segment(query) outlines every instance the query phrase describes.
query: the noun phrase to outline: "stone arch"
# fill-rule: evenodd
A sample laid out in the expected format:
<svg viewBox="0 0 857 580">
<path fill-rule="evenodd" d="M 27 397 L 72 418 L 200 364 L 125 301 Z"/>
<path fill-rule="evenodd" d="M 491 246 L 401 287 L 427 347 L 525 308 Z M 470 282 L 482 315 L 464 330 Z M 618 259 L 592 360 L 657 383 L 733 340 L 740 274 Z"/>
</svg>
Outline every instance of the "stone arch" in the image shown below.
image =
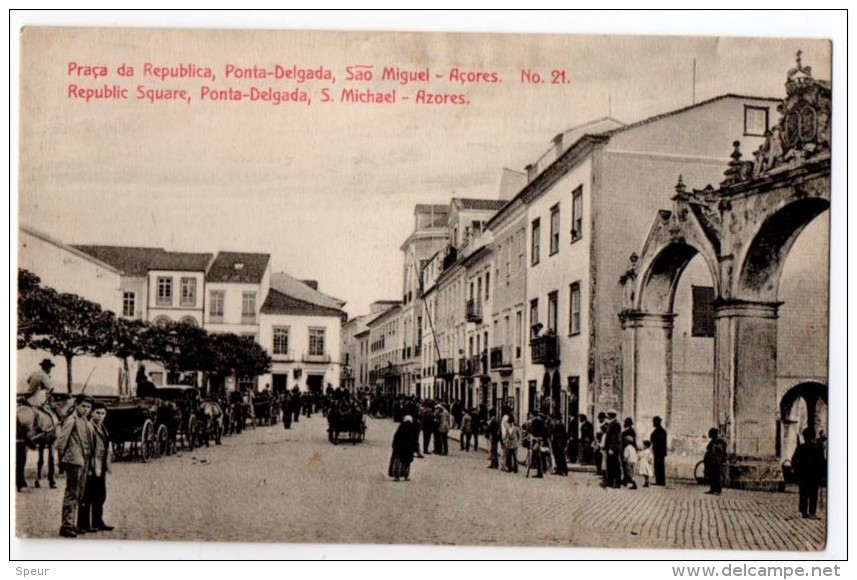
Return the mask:
<svg viewBox="0 0 857 580">
<path fill-rule="evenodd" d="M 181 318 L 179 322 L 183 324 L 185 324 L 189 326 L 196 327 L 198 326 L 198 323 L 194 317 L 187 315 Z"/>
<path fill-rule="evenodd" d="M 773 302 L 777 300 L 780 276 L 790 250 L 804 228 L 817 217 L 829 209 L 829 200 L 821 197 L 800 197 L 796 195 L 772 212 L 762 221 L 751 236 L 736 278 L 736 287 L 733 295 L 742 299 Z"/>
<path fill-rule="evenodd" d="M 711 275 L 711 279 L 717 296 L 718 282 L 717 271 L 706 254 L 693 245 L 683 241 L 673 241 L 661 247 L 645 267 L 641 277 L 637 296 L 636 307 L 639 311 L 652 314 L 671 314 L 673 310 L 673 305 L 676 289 L 685 269 L 697 255 L 702 255 Z"/>
<path fill-rule="evenodd" d="M 782 461 L 790 459 L 799 441 L 802 441 L 802 432 L 807 427 L 813 427 L 817 435 L 822 430 L 827 431 L 828 386 L 814 381 L 808 381 L 797 384 L 786 391 L 780 400 L 780 406 L 777 450 L 777 454 Z"/>
</svg>

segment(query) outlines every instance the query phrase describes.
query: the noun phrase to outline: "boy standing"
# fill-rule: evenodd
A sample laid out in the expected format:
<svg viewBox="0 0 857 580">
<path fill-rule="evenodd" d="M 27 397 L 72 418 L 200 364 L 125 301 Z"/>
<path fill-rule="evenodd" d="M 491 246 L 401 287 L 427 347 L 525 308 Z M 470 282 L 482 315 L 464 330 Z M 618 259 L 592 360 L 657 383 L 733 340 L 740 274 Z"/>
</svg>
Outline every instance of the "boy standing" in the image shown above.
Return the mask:
<svg viewBox="0 0 857 580">
<path fill-rule="evenodd" d="M 84 495 L 78 511 L 78 527 L 86 532 L 109 531 L 115 529 L 103 522 L 103 506 L 106 500 L 106 475 L 109 471 L 108 459 L 109 455 L 109 435 L 104 423 L 107 411 L 105 405 L 101 403 L 94 403 L 91 415 L 91 424 L 93 436 L 92 443 L 92 456 L 89 473 L 87 477 Z"/>
</svg>

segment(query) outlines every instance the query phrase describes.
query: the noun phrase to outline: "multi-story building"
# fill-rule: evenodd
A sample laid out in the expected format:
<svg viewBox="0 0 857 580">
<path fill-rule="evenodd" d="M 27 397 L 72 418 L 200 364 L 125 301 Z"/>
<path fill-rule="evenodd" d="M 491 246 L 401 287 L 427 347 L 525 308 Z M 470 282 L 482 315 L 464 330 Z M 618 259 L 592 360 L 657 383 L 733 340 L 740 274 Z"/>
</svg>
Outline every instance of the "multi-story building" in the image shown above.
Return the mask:
<svg viewBox="0 0 857 580">
<path fill-rule="evenodd" d="M 727 95 L 625 126 L 609 118 L 564 132 L 556 137 L 552 147 L 538 162 L 528 167 L 528 182 L 512 202 L 494 219 L 497 224 L 515 212 L 519 203 L 526 206 L 528 228 L 526 288 L 529 336 L 526 407 L 565 416 L 623 407 L 622 369 L 619 279 L 651 224 L 649 217 L 664 204 L 679 176 L 701 183 L 716 181 L 723 173 L 734 138 L 743 135 L 749 149 L 758 146 L 768 128 L 767 121 L 778 100 Z M 694 356 L 676 361 L 674 372 L 682 386 L 672 391 L 691 409 L 694 400 L 711 385 L 712 340 L 709 336 L 693 333 L 676 342 L 679 351 L 694 352 Z M 673 436 L 703 437 L 709 423 L 689 416 L 687 422 L 669 424 Z M 695 292 L 696 304 L 676 305 L 680 317 L 699 316 L 711 309 L 702 290 Z M 703 264 L 692 264 L 683 283 L 710 289 L 711 283 Z"/>
<path fill-rule="evenodd" d="M 351 392 L 357 387 L 361 387 L 366 384 L 360 373 L 362 360 L 364 353 L 361 352 L 361 342 L 359 337 L 368 331 L 367 323 L 369 314 L 352 318 L 343 323 L 341 329 L 341 343 L 342 369 L 340 381 L 340 385 Z"/>
<path fill-rule="evenodd" d="M 259 378 L 259 384 L 270 384 L 275 392 L 282 392 L 297 386 L 300 390 L 320 393 L 329 386 L 336 387 L 340 385 L 344 363 L 341 348 L 341 328 L 345 314 L 341 307 L 344 302 L 319 292 L 317 282 L 309 280 L 299 281 L 283 273 L 274 273 L 270 278 L 270 287 L 260 310 L 260 331 L 259 342 L 269 353 L 272 359 L 272 367 L 270 373 Z"/>
<path fill-rule="evenodd" d="M 122 316 L 158 323 L 173 321 L 201 325 L 212 333 L 228 332 L 253 338 L 271 354 L 273 363 L 270 373 L 253 379 L 226 377 L 224 384 L 209 385 L 215 389 L 272 385 L 276 391 L 297 386 L 302 390 L 321 390 L 327 385 L 339 386 L 343 364 L 340 347 L 340 329 L 345 301 L 319 293 L 317 281 L 298 280 L 284 273 L 271 273 L 269 254 L 225 252 L 217 254 L 172 252 L 159 248 L 81 245 L 72 248 L 53 241 L 48 245 L 24 232 L 21 262 L 47 273 L 46 284 L 64 286 L 62 280 L 54 280 L 53 273 L 61 270 L 46 264 L 58 250 L 99 268 L 105 268 L 119 278 L 109 301 L 102 295 L 99 301 Z M 146 364 L 150 379 L 157 385 L 178 381 L 179 376 L 167 376 L 166 369 L 150 361 Z M 120 392 L 131 392 L 128 376 L 121 378 Z M 85 287 L 85 275 L 69 276 L 68 280 L 80 280 Z M 84 289 L 75 291 L 85 297 L 93 293 Z M 76 263 L 68 256 L 62 259 L 66 265 Z M 100 270 L 94 274 L 99 279 L 107 279 Z M 98 359 L 101 368 L 104 359 Z"/>
<path fill-rule="evenodd" d="M 426 302 L 432 304 L 430 325 L 423 325 L 423 343 L 430 342 L 431 350 L 423 354 L 423 368 L 432 374 L 423 383 L 425 389 L 430 389 L 434 397 L 446 400 L 457 399 L 474 404 L 481 395 L 476 392 L 482 381 L 475 381 L 471 362 L 473 357 L 485 353 L 487 361 L 489 320 L 475 319 L 472 311 L 468 320 L 468 290 L 474 304 L 490 294 L 491 274 L 490 251 L 484 247 L 491 239 L 484 225 L 506 201 L 489 199 L 452 198 L 447 223 L 449 244 L 445 251 L 436 254 L 422 268 Z M 469 290 L 468 272 L 474 272 L 474 287 Z"/>
<path fill-rule="evenodd" d="M 401 314 L 402 328 L 401 343 L 402 347 L 401 364 L 402 391 L 407 394 L 417 394 L 421 378 L 421 359 L 424 322 L 424 304 L 420 279 L 420 272 L 429 259 L 440 250 L 447 246 L 449 234 L 448 226 L 449 206 L 443 205 L 416 204 L 414 211 L 414 229 L 402 245 L 403 259 L 403 294 Z"/>
<path fill-rule="evenodd" d="M 401 360 L 401 301 L 385 301 L 386 308 L 367 322 L 369 333 L 369 383 L 374 388 L 380 388 L 385 394 L 394 395 L 402 393 Z"/>
</svg>

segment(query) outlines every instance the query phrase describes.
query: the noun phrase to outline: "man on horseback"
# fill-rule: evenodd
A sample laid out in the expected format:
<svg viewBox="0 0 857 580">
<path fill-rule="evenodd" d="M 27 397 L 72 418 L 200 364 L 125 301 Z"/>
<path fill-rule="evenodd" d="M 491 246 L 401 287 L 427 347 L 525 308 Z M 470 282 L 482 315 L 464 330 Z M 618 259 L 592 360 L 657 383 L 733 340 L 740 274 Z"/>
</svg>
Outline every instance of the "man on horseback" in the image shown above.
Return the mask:
<svg viewBox="0 0 857 580">
<path fill-rule="evenodd" d="M 56 365 L 49 359 L 43 359 L 40 364 L 40 368 L 31 373 L 27 380 L 26 402 L 33 407 L 44 407 L 49 400 L 51 394 L 54 390 L 54 385 L 50 375 L 51 369 Z"/>
</svg>

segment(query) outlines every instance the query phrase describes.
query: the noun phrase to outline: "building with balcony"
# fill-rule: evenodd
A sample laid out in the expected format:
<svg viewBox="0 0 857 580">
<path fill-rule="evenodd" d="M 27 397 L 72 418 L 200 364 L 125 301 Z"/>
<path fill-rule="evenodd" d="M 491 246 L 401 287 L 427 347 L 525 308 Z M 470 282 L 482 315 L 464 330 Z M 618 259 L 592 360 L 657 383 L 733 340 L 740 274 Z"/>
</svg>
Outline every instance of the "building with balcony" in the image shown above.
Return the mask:
<svg viewBox="0 0 857 580">
<path fill-rule="evenodd" d="M 398 301 L 375 302 L 374 307 L 385 307 L 382 311 L 370 319 L 367 323 L 369 331 L 369 383 L 371 387 L 389 395 L 395 395 L 403 393 L 401 364 L 402 360 L 402 304 Z"/>
<path fill-rule="evenodd" d="M 525 407 L 567 417 L 583 412 L 591 416 L 612 406 L 629 415 L 634 409 L 625 409 L 622 367 L 619 277 L 628 269 L 628 261 L 651 227 L 650 216 L 668 200 L 680 175 L 697 183 L 718 182 L 726 168 L 733 140 L 740 137 L 748 150 L 756 149 L 768 128 L 766 120 L 775 109 L 779 100 L 731 95 L 723 96 L 627 125 L 607 117 L 557 135 L 546 154 L 527 168 L 528 180 L 515 199 L 492 220 L 492 225 L 509 219 L 524 206 L 526 213 L 526 296 L 528 345 Z M 688 355 L 674 358 L 673 368 L 675 401 L 688 409 L 712 387 L 713 344 L 710 337 L 689 333 L 678 338 L 675 352 Z M 704 301 L 702 289 L 711 287 L 711 279 L 701 259 L 690 263 L 682 282 L 688 288 L 679 292 L 683 300 L 674 310 L 682 320 L 699 316 L 712 306 Z M 690 421 L 677 419 L 666 425 L 671 435 L 684 435 L 703 439 L 712 419 L 703 412 Z M 692 304 L 690 286 L 698 287 L 696 305 Z"/>
<path fill-rule="evenodd" d="M 424 312 L 423 290 L 420 275 L 421 270 L 433 255 L 448 245 L 449 232 L 447 227 L 449 211 L 448 205 L 416 204 L 414 211 L 414 229 L 400 248 L 403 254 L 403 293 L 401 313 L 402 334 L 401 339 L 402 348 L 401 363 L 402 393 L 417 394 L 422 376 L 421 361 L 423 344 Z"/>
</svg>

